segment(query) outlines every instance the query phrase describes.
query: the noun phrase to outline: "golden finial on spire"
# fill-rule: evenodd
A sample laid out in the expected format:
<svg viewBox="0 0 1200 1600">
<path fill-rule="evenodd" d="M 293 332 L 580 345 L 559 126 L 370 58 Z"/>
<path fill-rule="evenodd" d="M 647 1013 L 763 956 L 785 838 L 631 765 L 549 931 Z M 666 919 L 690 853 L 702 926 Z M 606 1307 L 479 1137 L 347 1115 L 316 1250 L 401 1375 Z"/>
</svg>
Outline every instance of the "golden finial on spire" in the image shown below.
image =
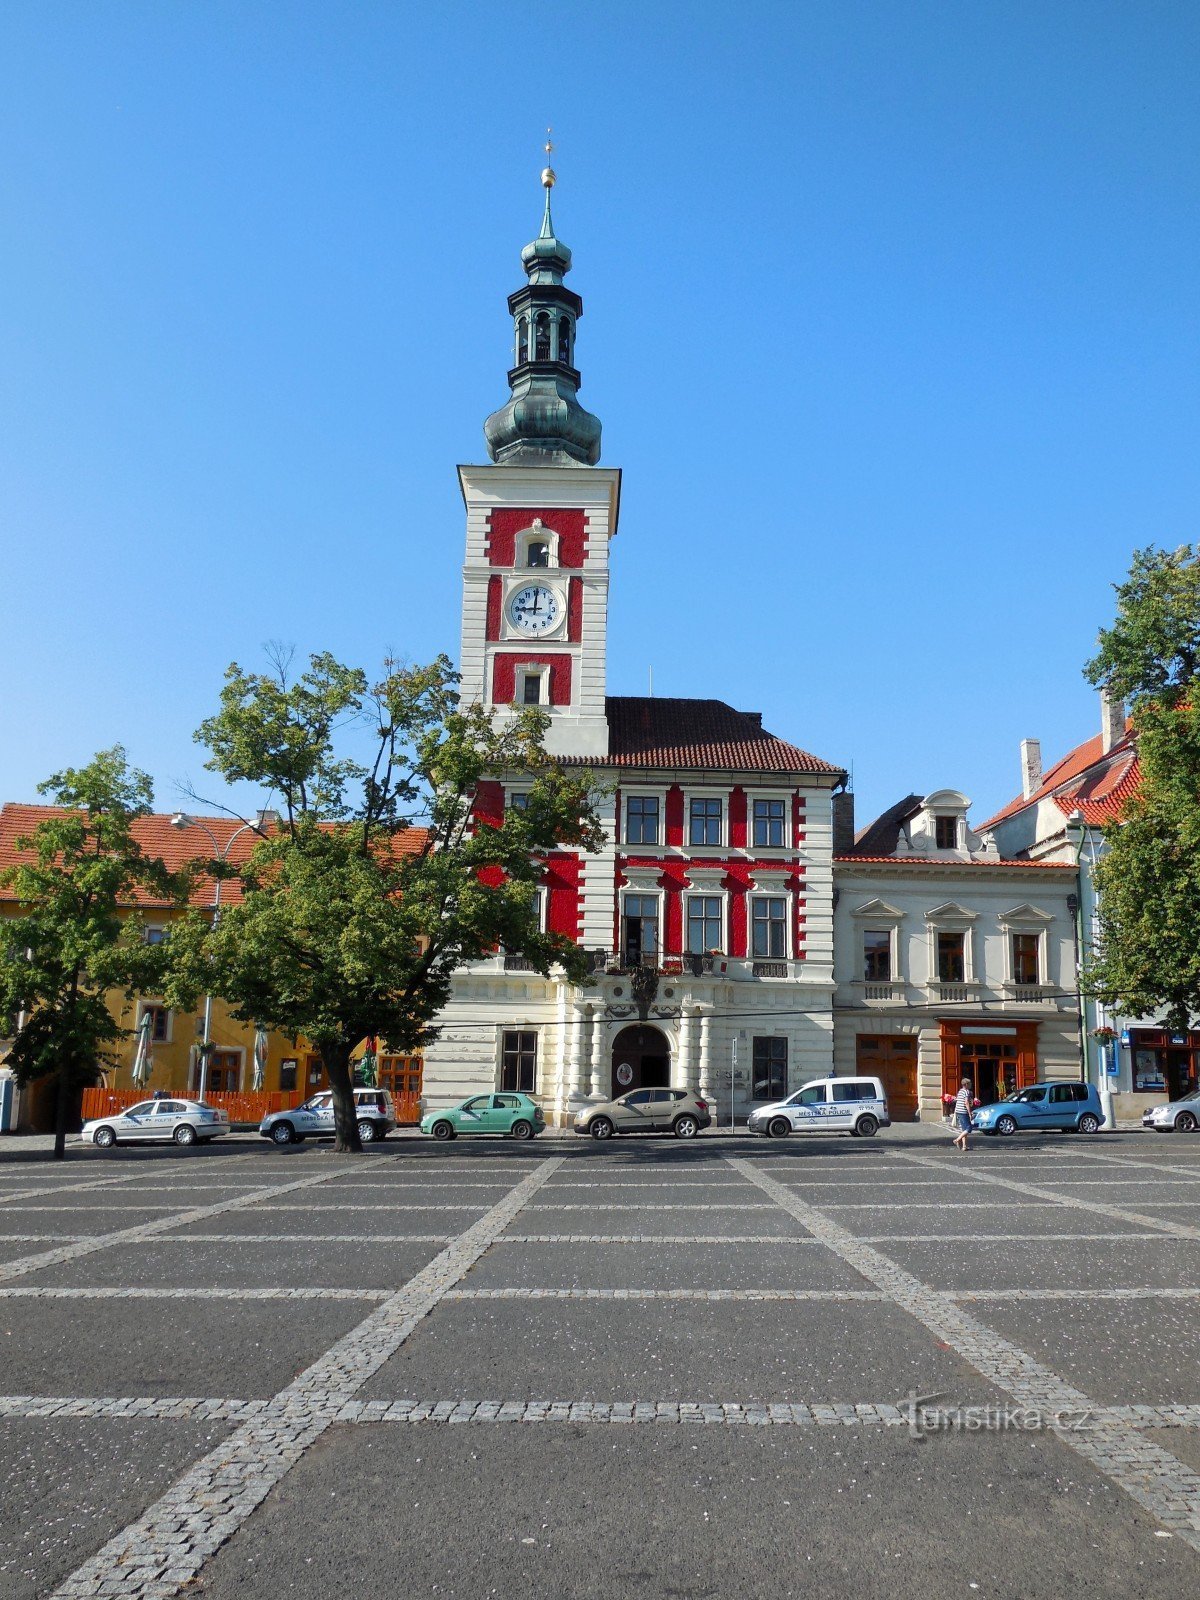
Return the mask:
<svg viewBox="0 0 1200 1600">
<path fill-rule="evenodd" d="M 543 170 L 541 176 L 541 181 L 544 187 L 548 190 L 552 188 L 556 181 L 556 174 L 551 166 L 547 165 Z M 547 127 L 547 137 L 544 148 L 548 159 L 555 148 L 552 141 L 552 127 Z"/>
</svg>

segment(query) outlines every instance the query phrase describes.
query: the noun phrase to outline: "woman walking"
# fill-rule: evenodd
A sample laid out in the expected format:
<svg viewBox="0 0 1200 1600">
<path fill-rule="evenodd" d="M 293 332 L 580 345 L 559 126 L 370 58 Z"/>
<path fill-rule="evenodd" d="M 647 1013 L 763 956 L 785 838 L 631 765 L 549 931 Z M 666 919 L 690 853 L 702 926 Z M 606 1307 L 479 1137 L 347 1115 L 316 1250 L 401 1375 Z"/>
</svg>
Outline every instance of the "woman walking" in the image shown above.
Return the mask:
<svg viewBox="0 0 1200 1600">
<path fill-rule="evenodd" d="M 954 1122 L 957 1132 L 953 1142 L 964 1153 L 969 1150 L 969 1141 L 972 1123 L 973 1082 L 968 1079 L 963 1079 L 954 1103 Z"/>
</svg>

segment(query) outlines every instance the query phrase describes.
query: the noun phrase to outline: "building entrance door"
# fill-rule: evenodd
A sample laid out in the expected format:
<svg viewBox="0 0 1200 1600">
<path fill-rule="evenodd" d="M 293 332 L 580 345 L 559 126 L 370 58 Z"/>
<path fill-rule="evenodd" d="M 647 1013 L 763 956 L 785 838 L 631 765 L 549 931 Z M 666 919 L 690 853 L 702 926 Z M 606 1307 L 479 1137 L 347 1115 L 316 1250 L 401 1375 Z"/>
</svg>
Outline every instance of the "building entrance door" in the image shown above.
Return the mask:
<svg viewBox="0 0 1200 1600">
<path fill-rule="evenodd" d="M 892 1121 L 916 1121 L 918 1102 L 917 1073 L 917 1039 L 911 1036 L 881 1036 L 859 1035 L 856 1041 L 856 1067 L 860 1075 L 877 1077 L 882 1081 Z"/>
<path fill-rule="evenodd" d="M 614 1099 L 633 1089 L 648 1087 L 668 1087 L 670 1083 L 670 1051 L 667 1039 L 658 1028 L 643 1023 L 622 1028 L 614 1040 L 612 1050 L 612 1073 L 611 1092 Z"/>
<path fill-rule="evenodd" d="M 1017 1088 L 1016 1046 L 995 1041 L 981 1041 L 977 1044 L 964 1043 L 961 1052 L 961 1077 L 973 1079 L 975 1099 L 985 1105 L 1003 1099 Z"/>
</svg>

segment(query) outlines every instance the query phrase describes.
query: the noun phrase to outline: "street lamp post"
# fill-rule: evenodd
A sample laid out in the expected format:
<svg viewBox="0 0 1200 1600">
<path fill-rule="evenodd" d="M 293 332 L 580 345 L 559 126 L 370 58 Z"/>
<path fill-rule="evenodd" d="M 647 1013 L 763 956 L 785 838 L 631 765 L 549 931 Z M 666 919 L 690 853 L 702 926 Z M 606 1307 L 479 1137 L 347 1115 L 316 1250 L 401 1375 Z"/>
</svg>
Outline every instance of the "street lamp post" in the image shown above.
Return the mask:
<svg viewBox="0 0 1200 1600">
<path fill-rule="evenodd" d="M 170 820 L 170 825 L 178 831 L 198 827 L 208 835 L 213 847 L 214 859 L 219 862 L 226 862 L 232 843 L 246 831 L 257 831 L 257 824 L 248 822 L 236 829 L 222 847 L 213 831 L 204 821 L 179 811 Z M 202 1040 L 200 1050 L 199 1101 L 204 1103 L 207 1088 L 208 1067 L 211 1044 L 211 1028 L 212 994 L 205 993 Z M 212 907 L 212 928 L 216 927 L 220 918 L 222 879 L 219 875 L 215 878 Z"/>
</svg>

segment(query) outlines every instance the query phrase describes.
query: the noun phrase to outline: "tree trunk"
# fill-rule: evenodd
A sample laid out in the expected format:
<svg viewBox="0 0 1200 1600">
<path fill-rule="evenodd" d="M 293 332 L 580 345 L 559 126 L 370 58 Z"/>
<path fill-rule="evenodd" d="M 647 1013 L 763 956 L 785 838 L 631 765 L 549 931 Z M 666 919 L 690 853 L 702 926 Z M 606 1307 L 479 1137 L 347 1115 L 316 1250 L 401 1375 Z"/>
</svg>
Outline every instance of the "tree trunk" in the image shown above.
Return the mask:
<svg viewBox="0 0 1200 1600">
<path fill-rule="evenodd" d="M 62 1161 L 65 1157 L 65 1145 L 68 1117 L 69 1087 L 72 1063 L 60 1060 L 56 1074 L 55 1141 L 52 1159 Z"/>
<path fill-rule="evenodd" d="M 335 1151 L 341 1153 L 362 1153 L 362 1146 L 358 1131 L 350 1064 L 352 1046 L 341 1041 L 320 1046 L 321 1058 L 329 1080 L 332 1093 L 335 1121 Z"/>
</svg>

